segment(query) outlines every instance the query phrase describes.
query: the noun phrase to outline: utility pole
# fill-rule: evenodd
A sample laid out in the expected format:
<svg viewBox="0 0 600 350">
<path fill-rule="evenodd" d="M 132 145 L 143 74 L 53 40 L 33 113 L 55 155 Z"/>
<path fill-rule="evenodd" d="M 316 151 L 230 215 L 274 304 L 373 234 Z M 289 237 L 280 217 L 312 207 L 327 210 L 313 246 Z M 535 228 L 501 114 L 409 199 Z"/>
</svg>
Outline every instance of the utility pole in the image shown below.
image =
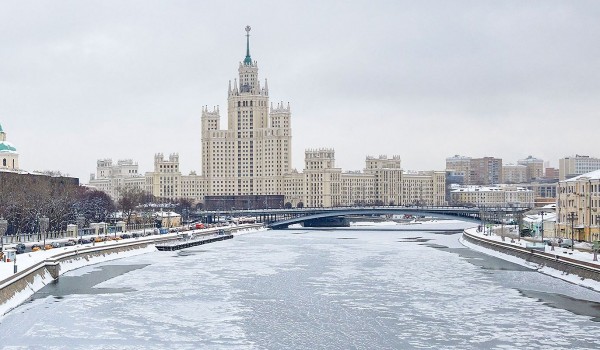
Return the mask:
<svg viewBox="0 0 600 350">
<path fill-rule="evenodd" d="M 574 221 L 578 219 L 577 214 L 574 212 L 570 212 L 567 218 L 571 223 L 571 249 L 573 252 L 574 248 Z"/>
</svg>

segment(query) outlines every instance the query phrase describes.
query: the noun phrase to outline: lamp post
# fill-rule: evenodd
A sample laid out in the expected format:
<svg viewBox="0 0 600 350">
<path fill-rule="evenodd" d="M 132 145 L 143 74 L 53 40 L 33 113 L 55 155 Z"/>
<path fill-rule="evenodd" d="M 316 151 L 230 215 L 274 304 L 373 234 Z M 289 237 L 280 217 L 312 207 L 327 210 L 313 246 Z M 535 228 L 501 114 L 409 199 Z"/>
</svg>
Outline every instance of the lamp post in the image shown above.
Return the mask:
<svg viewBox="0 0 600 350">
<path fill-rule="evenodd" d="M 49 218 L 48 218 L 45 216 L 44 216 L 39 219 L 39 224 L 40 232 L 43 236 L 43 244 L 45 250 L 46 242 L 46 230 L 48 229 L 49 225 Z"/>
<path fill-rule="evenodd" d="M 78 215 L 76 218 L 77 225 L 78 231 L 78 235 L 80 238 L 80 240 L 82 240 L 83 234 L 83 228 L 85 224 L 85 217 L 82 215 Z"/>
<path fill-rule="evenodd" d="M 577 214 L 574 212 L 570 212 L 567 218 L 567 220 L 571 222 L 571 249 L 573 252 L 574 248 L 574 221 L 578 219 Z"/>
<path fill-rule="evenodd" d="M 600 240 L 600 214 L 596 214 L 595 217 L 596 226 L 598 231 L 596 234 L 596 240 Z"/>
<path fill-rule="evenodd" d="M 540 212 L 541 216 L 541 224 L 540 226 L 541 240 L 544 245 L 544 249 L 545 251 L 544 234 L 544 216 L 545 212 L 543 211 Z"/>
<path fill-rule="evenodd" d="M 1 249 L 0 251 L 4 252 L 4 234 L 6 233 L 8 226 L 8 221 L 6 220 L 2 217 L 0 217 L 0 235 L 1 245 Z"/>
<path fill-rule="evenodd" d="M 597 240 L 593 242 L 593 253 L 594 251 L 593 261 L 598 261 L 597 256 L 598 251 L 600 248 L 600 241 Z M 598 235 L 600 235 L 600 215 L 598 214 L 595 215 L 596 225 L 599 231 Z M 591 231 L 591 226 L 590 229 Z"/>
</svg>

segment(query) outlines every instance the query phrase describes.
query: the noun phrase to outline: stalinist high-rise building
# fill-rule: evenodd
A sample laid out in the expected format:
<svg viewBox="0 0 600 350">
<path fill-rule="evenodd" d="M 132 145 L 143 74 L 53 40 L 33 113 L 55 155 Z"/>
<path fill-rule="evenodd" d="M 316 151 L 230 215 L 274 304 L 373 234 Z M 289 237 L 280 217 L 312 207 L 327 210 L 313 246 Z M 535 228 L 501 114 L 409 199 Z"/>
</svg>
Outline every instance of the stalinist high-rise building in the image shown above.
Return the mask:
<svg viewBox="0 0 600 350">
<path fill-rule="evenodd" d="M 202 107 L 201 124 L 202 148 L 202 172 L 183 175 L 180 171 L 178 154 L 171 154 L 167 160 L 162 153 L 155 154 L 154 171 L 145 173 L 145 182 L 139 181 L 136 175 L 122 181 L 113 174 L 123 174 L 123 170 L 113 169 L 110 173 L 111 179 L 101 179 L 103 167 L 99 167 L 98 181 L 89 183 L 109 192 L 108 185 L 128 183 L 161 198 L 172 200 L 186 198 L 203 203 L 209 210 L 219 210 L 265 208 L 279 208 L 285 206 L 329 207 L 355 205 L 439 205 L 445 202 L 445 173 L 433 171 L 404 173 L 398 156 L 367 157 L 364 171 L 344 172 L 335 165 L 335 151 L 330 148 L 306 149 L 303 172 L 292 168 L 292 135 L 290 106 L 281 102 L 274 105 L 269 102 L 269 90 L 266 79 L 261 85 L 258 75 L 258 63 L 251 58 L 249 37 L 250 27 L 246 26 L 246 56 L 239 64 L 238 77 L 229 83 L 227 109 L 227 129 L 221 129 L 221 119 L 219 106 L 210 110 L 206 107 Z M 106 160 L 100 160 L 98 164 L 104 164 Z M 133 172 L 127 167 L 127 174 Z"/>
<path fill-rule="evenodd" d="M 233 195 L 272 195 L 283 194 L 283 175 L 291 171 L 291 115 L 289 106 L 279 102 L 275 108 L 269 101 L 269 91 L 266 79 L 262 87 L 258 75 L 258 63 L 251 59 L 249 37 L 250 27 L 246 26 L 247 43 L 246 56 L 238 68 L 239 77 L 229 82 L 227 111 L 228 121 L 228 129 L 220 130 L 220 112 L 218 106 L 211 111 L 205 107 L 202 111 L 202 173 L 207 185 L 206 191 L 208 196 Z"/>
</svg>

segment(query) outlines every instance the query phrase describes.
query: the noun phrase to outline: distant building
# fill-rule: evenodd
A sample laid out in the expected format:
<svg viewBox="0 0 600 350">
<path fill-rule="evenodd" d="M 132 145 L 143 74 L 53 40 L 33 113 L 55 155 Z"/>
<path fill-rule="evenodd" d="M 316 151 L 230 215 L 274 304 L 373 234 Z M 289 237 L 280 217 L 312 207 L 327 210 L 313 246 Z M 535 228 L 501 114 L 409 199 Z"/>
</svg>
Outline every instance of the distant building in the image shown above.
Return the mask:
<svg viewBox="0 0 600 350">
<path fill-rule="evenodd" d="M 454 174 L 462 174 L 462 184 L 470 184 L 471 157 L 467 157 L 458 155 L 452 157 L 446 158 L 446 171 L 453 171 Z"/>
<path fill-rule="evenodd" d="M 154 155 L 154 171 L 145 173 L 145 190 L 149 193 L 158 198 L 163 198 L 173 200 L 184 198 L 190 199 L 197 202 L 202 202 L 207 194 L 207 183 L 204 177 L 192 172 L 188 175 L 182 175 L 180 170 L 179 155 L 176 153 L 170 154 L 167 159 L 161 152 Z"/>
<path fill-rule="evenodd" d="M 540 179 L 544 177 L 544 162 L 542 159 L 538 159 L 530 155 L 524 159 L 518 160 L 517 164 L 526 166 L 527 170 L 527 175 L 526 173 L 527 178 L 525 182 L 531 182 L 529 181 Z"/>
<path fill-rule="evenodd" d="M 456 155 L 452 157 L 446 158 L 446 171 L 452 171 L 456 174 L 463 173 L 463 184 L 470 185 L 485 185 L 498 184 L 502 182 L 502 159 L 492 157 L 474 158 Z"/>
<path fill-rule="evenodd" d="M 539 207 L 551 204 L 555 204 L 557 199 L 557 191 L 558 181 L 550 180 L 542 180 L 538 181 L 535 181 L 517 184 L 517 186 L 525 188 L 534 192 L 534 201 L 535 207 Z"/>
<path fill-rule="evenodd" d="M 377 157 L 366 156 L 364 171 L 354 171 L 342 172 L 340 168 L 335 167 L 335 153 L 333 149 L 319 149 L 305 151 L 305 168 L 303 174 L 295 170 L 284 176 L 286 202 L 295 207 L 300 203 L 308 207 L 320 207 L 366 205 L 442 205 L 446 204 L 445 195 L 445 171 L 411 172 L 404 172 L 401 167 L 401 161 L 399 156 L 388 157 L 384 155 Z"/>
<path fill-rule="evenodd" d="M 470 168 L 469 184 L 480 185 L 493 185 L 502 183 L 502 159 L 491 157 L 485 157 L 481 158 L 477 158 L 471 159 Z"/>
<path fill-rule="evenodd" d="M 523 165 L 507 164 L 502 165 L 502 174 L 503 182 L 507 184 L 511 184 L 522 183 L 528 182 L 528 170 L 527 166 Z"/>
<path fill-rule="evenodd" d="M 19 170 L 19 155 L 15 146 L 11 143 L 7 141 L 7 136 L 0 124 L 0 171 L 5 170 Z"/>
<path fill-rule="evenodd" d="M 342 191 L 341 168 L 335 167 L 335 153 L 333 149 L 318 149 L 314 150 L 305 150 L 305 167 L 304 172 L 305 186 L 305 206 L 312 207 L 325 207 L 340 206 Z"/>
<path fill-rule="evenodd" d="M 473 205 L 487 207 L 502 207 L 515 206 L 532 208 L 534 205 L 534 196 L 533 191 L 520 187 L 512 185 L 484 186 L 477 186 L 471 185 L 469 186 L 458 186 L 451 191 L 451 204 L 458 205 Z"/>
<path fill-rule="evenodd" d="M 559 169 L 555 168 L 547 167 L 545 169 L 545 173 L 544 177 L 547 179 L 555 180 L 559 180 L 560 175 Z"/>
<path fill-rule="evenodd" d="M 600 169 L 600 159 L 592 157 L 581 155 L 577 155 L 573 157 L 566 157 L 559 160 L 559 180 L 562 181 L 573 177 L 591 172 Z"/>
<path fill-rule="evenodd" d="M 97 163 L 96 173 L 90 175 L 89 186 L 93 187 L 106 193 L 115 201 L 119 200 L 122 190 L 127 187 L 130 188 L 134 187 L 144 191 L 146 182 L 144 175 L 140 174 L 138 168 L 138 164 L 134 163 L 132 159 L 118 160 L 117 164 L 113 164 L 112 159 L 99 159 Z"/>
<path fill-rule="evenodd" d="M 443 171 L 415 171 L 413 172 L 404 172 L 402 176 L 402 201 L 398 204 L 403 205 L 416 205 L 433 206 L 446 205 L 446 183 L 445 185 L 446 173 Z"/>
</svg>

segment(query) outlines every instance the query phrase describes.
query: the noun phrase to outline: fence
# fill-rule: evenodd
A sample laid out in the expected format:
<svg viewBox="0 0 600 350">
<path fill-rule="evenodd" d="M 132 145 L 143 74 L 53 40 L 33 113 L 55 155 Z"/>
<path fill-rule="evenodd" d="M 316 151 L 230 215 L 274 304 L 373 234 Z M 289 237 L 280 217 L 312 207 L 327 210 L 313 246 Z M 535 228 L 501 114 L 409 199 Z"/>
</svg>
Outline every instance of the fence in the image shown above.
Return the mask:
<svg viewBox="0 0 600 350">
<path fill-rule="evenodd" d="M 3 245 L 4 244 L 24 243 L 29 242 L 38 242 L 43 241 L 45 235 L 47 239 L 54 239 L 67 238 L 67 231 L 49 231 L 44 234 L 38 233 L 34 233 L 11 235 L 7 235 L 1 237 Z"/>
</svg>

